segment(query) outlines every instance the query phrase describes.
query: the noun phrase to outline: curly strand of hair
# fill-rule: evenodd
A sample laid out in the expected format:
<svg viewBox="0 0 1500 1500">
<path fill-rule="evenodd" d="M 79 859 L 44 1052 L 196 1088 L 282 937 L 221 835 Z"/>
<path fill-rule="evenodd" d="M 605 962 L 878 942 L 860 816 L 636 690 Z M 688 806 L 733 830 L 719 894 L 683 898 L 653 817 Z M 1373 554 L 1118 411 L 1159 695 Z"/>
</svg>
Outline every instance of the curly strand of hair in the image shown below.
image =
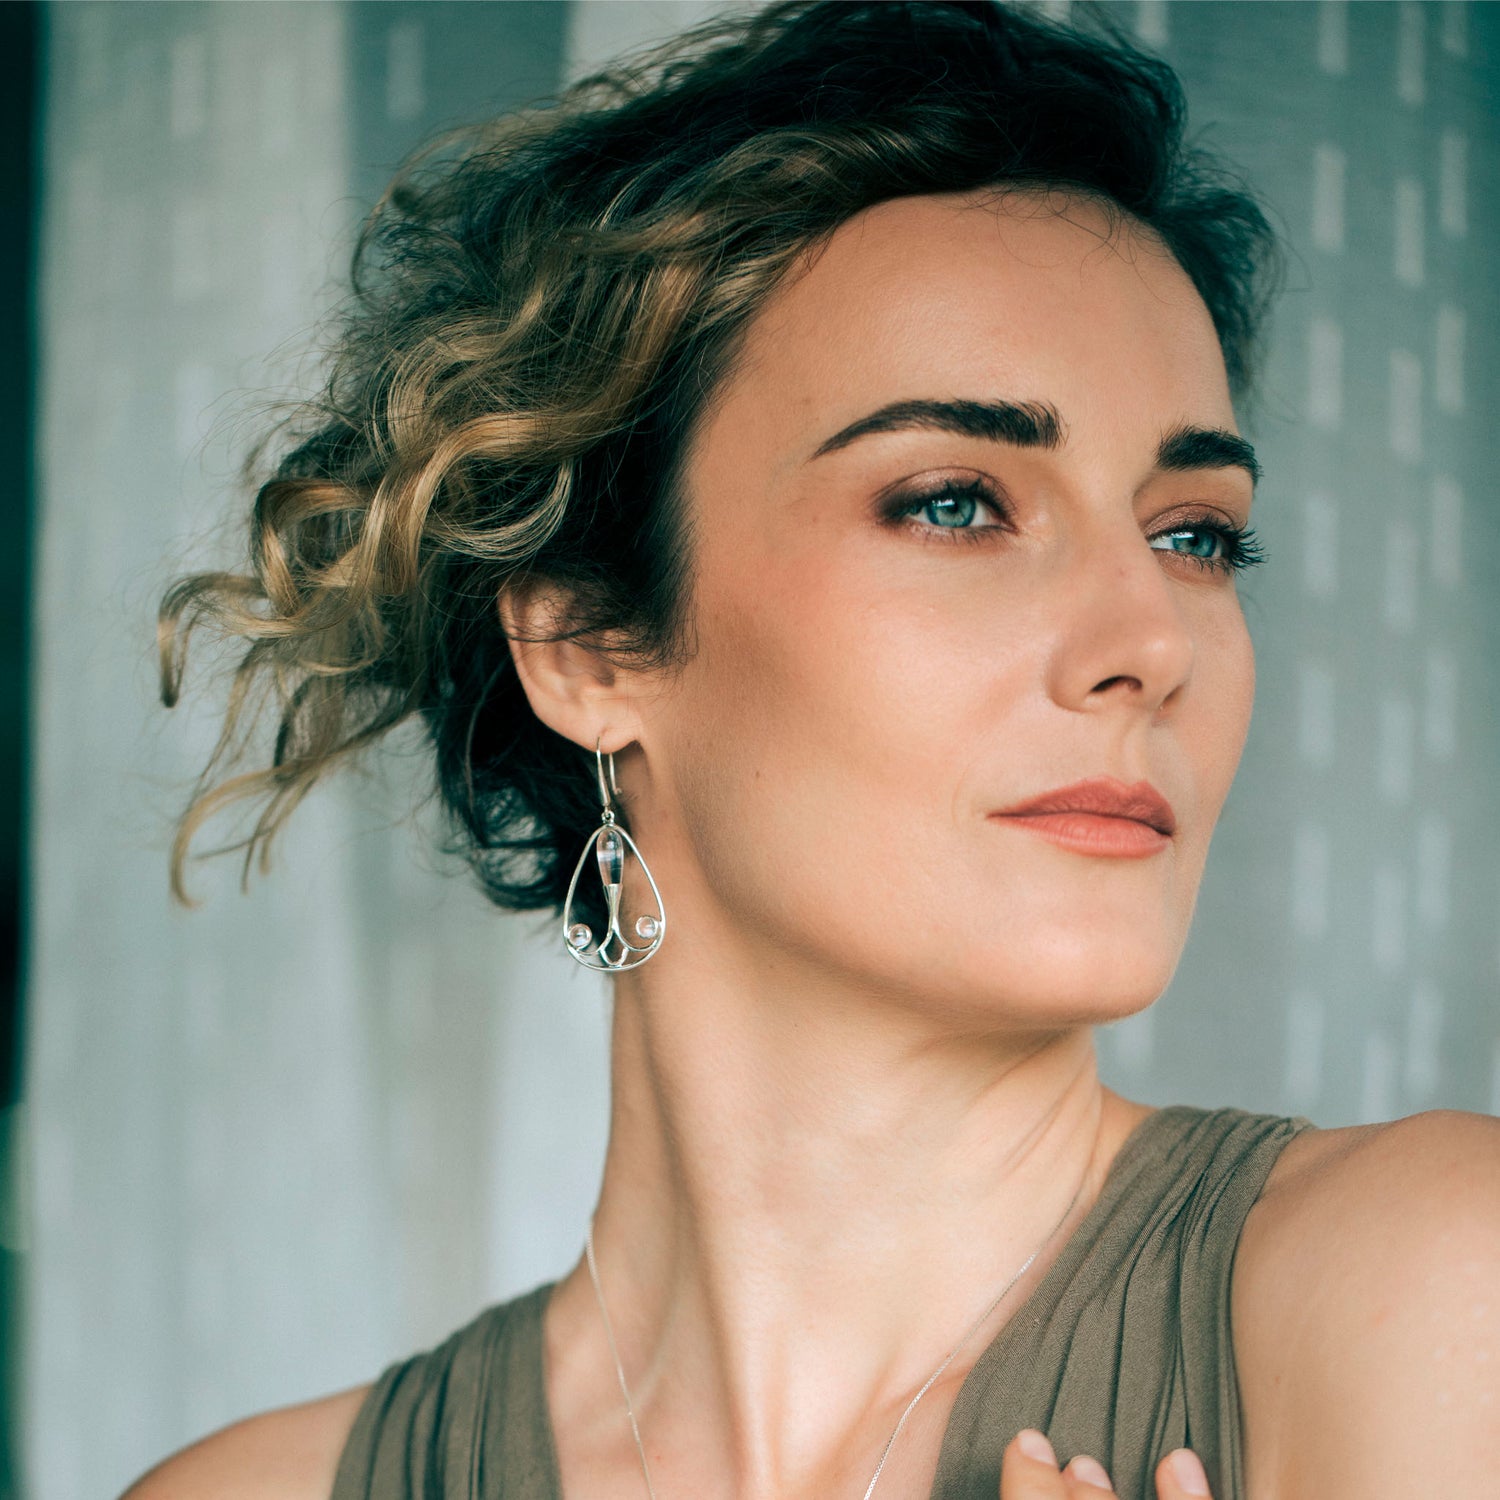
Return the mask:
<svg viewBox="0 0 1500 1500">
<path fill-rule="evenodd" d="M 173 897 L 189 905 L 181 877 L 192 837 L 208 818 L 240 801 L 266 802 L 247 839 L 244 876 L 312 785 L 407 717 L 421 716 L 445 810 L 494 903 L 513 910 L 560 907 L 572 855 L 596 811 L 589 757 L 534 718 L 515 672 L 497 604 L 507 589 L 545 583 L 566 603 L 550 638 L 577 638 L 644 665 L 670 667 L 685 658 L 692 534 L 680 473 L 697 424 L 733 363 L 741 334 L 787 274 L 859 210 L 901 194 L 1029 187 L 1084 193 L 1155 230 L 1197 285 L 1217 329 L 1233 393 L 1248 393 L 1280 267 L 1277 237 L 1254 198 L 1208 152 L 1185 145 L 1182 88 L 1168 65 L 1138 50 L 1109 9 L 1080 0 L 1064 24 L 995 0 L 779 0 L 754 12 L 721 14 L 564 88 L 553 101 L 433 137 L 408 157 L 359 227 L 325 384 L 257 443 L 248 477 L 284 437 L 288 449 L 253 493 L 245 569 L 194 573 L 166 590 L 156 620 L 163 704 L 181 700 L 190 638 L 205 624 L 243 645 L 216 747 L 179 823 L 171 854 Z M 270 765 L 213 782 L 250 748 L 268 704 L 277 720 Z"/>
</svg>

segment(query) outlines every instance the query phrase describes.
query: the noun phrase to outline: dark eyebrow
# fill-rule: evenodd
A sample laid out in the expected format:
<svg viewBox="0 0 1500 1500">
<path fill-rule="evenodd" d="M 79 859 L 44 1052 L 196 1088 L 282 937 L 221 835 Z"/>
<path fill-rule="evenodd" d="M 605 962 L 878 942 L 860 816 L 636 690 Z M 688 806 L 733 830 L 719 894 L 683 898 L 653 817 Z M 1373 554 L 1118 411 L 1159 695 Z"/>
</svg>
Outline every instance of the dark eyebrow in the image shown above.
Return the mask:
<svg viewBox="0 0 1500 1500">
<path fill-rule="evenodd" d="M 1057 448 L 1064 439 L 1063 425 L 1055 409 L 1045 403 L 1031 402 L 912 399 L 891 403 L 842 428 L 820 444 L 807 461 L 844 447 L 867 434 L 914 428 L 933 429 L 1025 447 Z"/>
<path fill-rule="evenodd" d="M 807 461 L 842 448 L 868 434 L 915 428 L 938 430 L 1019 446 L 1054 450 L 1064 442 L 1065 430 L 1061 417 L 1048 402 L 1032 402 L 912 399 L 891 403 L 840 429 L 820 444 Z M 1157 450 L 1157 468 L 1175 471 L 1233 467 L 1243 468 L 1255 483 L 1263 472 L 1250 443 L 1228 430 L 1181 424 L 1163 436 Z"/>
<path fill-rule="evenodd" d="M 1205 428 L 1184 424 L 1167 433 L 1158 446 L 1157 467 L 1162 470 L 1177 471 L 1238 467 L 1245 469 L 1250 476 L 1253 484 L 1261 478 L 1262 470 L 1251 444 L 1240 436 L 1225 429 Z"/>
</svg>

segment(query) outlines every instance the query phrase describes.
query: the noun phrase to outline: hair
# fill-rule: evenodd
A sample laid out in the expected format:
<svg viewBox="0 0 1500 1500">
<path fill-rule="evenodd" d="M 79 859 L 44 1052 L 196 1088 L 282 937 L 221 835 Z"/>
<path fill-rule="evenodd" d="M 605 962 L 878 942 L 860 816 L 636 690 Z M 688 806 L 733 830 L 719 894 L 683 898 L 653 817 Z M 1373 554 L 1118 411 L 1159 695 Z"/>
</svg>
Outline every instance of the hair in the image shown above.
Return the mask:
<svg viewBox="0 0 1500 1500">
<path fill-rule="evenodd" d="M 360 229 L 321 392 L 276 427 L 286 452 L 254 494 L 247 571 L 198 572 L 175 580 L 159 606 L 162 700 L 179 700 L 190 632 L 205 618 L 242 643 L 218 742 L 177 825 L 171 853 L 171 893 L 188 906 L 182 867 L 198 826 L 232 802 L 264 803 L 250 836 L 213 853 L 245 848 L 243 885 L 258 847 L 265 872 L 275 831 L 318 780 L 415 715 L 426 729 L 453 853 L 467 857 L 489 899 L 505 910 L 562 909 L 574 858 L 599 820 L 594 758 L 532 714 L 496 606 L 503 591 L 546 585 L 568 604 L 550 639 L 580 639 L 623 664 L 666 671 L 690 658 L 691 551 L 681 487 L 684 454 L 750 323 L 794 262 L 859 211 L 898 196 L 1008 188 L 1065 188 L 1153 230 L 1191 279 L 1214 321 L 1232 396 L 1250 396 L 1267 314 L 1283 274 L 1282 246 L 1252 194 L 1212 153 L 1184 143 L 1186 100 L 1170 65 L 1134 47 L 1103 6 L 1075 5 L 1075 25 L 993 0 L 785 0 L 753 12 L 723 15 L 515 113 L 441 135 L 407 159 Z M 222 767 L 246 753 L 255 692 L 273 694 L 277 724 L 271 764 L 216 781 Z"/>
</svg>

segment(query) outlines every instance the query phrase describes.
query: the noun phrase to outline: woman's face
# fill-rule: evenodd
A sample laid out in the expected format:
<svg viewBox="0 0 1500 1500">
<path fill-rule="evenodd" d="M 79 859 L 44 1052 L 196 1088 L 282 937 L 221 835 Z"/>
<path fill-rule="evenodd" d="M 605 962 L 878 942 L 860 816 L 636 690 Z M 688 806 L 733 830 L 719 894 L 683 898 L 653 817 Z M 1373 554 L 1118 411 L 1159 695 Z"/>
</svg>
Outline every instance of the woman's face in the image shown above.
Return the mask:
<svg viewBox="0 0 1500 1500">
<path fill-rule="evenodd" d="M 1236 431 L 1223 362 L 1210 317 L 1186 274 L 1144 229 L 1110 225 L 1097 204 L 1031 195 L 909 197 L 881 204 L 841 226 L 808 268 L 788 280 L 749 330 L 742 357 L 699 429 L 684 474 L 694 560 L 694 658 L 641 713 L 647 778 L 631 820 L 684 946 L 694 928 L 724 937 L 748 965 L 783 959 L 895 1004 L 918 1004 L 959 1024 L 1103 1021 L 1141 1009 L 1165 989 L 1183 947 L 1212 830 L 1240 756 L 1253 698 L 1253 656 L 1231 571 L 1201 561 L 1227 549 L 1216 527 L 1246 527 L 1253 482 L 1229 441 L 1159 450 L 1179 427 Z M 998 810 L 1092 777 L 1153 785 L 1175 812 L 1175 832 L 1132 858 L 1084 852 Z M 831 443 L 833 436 L 896 403 L 1025 403 L 1057 424 L 972 420 L 968 432 L 902 422 Z"/>
</svg>

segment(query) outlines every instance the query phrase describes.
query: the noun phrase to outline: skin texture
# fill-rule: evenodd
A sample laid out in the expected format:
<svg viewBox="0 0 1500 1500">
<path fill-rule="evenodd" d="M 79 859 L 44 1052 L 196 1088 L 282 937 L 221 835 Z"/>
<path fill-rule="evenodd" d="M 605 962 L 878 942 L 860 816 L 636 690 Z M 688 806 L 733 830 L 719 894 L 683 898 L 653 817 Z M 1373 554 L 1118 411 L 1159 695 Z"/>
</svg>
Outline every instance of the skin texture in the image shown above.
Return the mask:
<svg viewBox="0 0 1500 1500">
<path fill-rule="evenodd" d="M 1240 754 L 1253 696 L 1253 661 L 1232 578 L 1162 547 L 1161 537 L 1206 514 L 1243 526 L 1252 488 L 1243 471 L 1153 472 L 1157 441 L 1179 422 L 1235 430 L 1222 363 L 1206 311 L 1181 270 L 1143 233 L 1120 231 L 1088 203 L 1023 197 L 899 199 L 851 219 L 752 325 L 742 360 L 699 432 L 686 472 L 694 530 L 696 655 L 672 680 L 622 674 L 577 644 L 515 649 L 532 708 L 561 735 L 616 755 L 626 817 L 668 905 L 667 939 L 648 964 L 615 979 L 611 1135 L 595 1230 L 600 1272 L 661 1500 L 809 1500 L 861 1495 L 901 1409 L 981 1308 L 1039 1245 L 1036 1261 L 912 1415 L 880 1479 L 880 1500 L 926 1500 L 951 1402 L 973 1360 L 1035 1286 L 1094 1199 L 1120 1143 L 1149 1111 L 1101 1085 L 1092 1028 L 1149 1006 L 1171 979 L 1187 929 L 1210 836 Z M 1388 1124 L 1303 1132 L 1284 1149 L 1245 1224 L 1231 1288 L 1250 1500 L 1382 1500 L 1491 1494 L 1500 1453 L 1500 1122 L 1460 1111 L 1432 1111 Z M 322 1500 L 365 1387 L 236 1423 L 162 1462 L 127 1492 L 127 1500 Z M 560 1281 L 545 1315 L 547 1393 L 568 1500 L 639 1500 L 643 1483 L 583 1264 Z M 1171 845 L 1143 860 L 1085 856 L 987 815 L 1016 800 L 1093 774 L 1151 780 L 1175 807 Z M 808 463 L 828 434 L 892 400 L 922 397 L 1049 401 L 1067 437 L 1053 452 L 928 431 L 882 434 Z M 921 516 L 882 521 L 881 498 L 942 476 L 985 477 L 1004 493 L 1009 529 L 966 542 Z M 1081 1457 L 1065 1470 L 1023 1453 L 1019 1435 L 1006 1452 L 999 1500 L 1109 1494 Z M 557 605 L 540 595 L 498 601 L 508 625 Z M 1154 1500 L 1189 1496 L 1161 1455 Z"/>
<path fill-rule="evenodd" d="M 331 1493 L 339 1454 L 369 1386 L 365 1385 L 316 1400 L 257 1414 L 217 1430 L 165 1459 L 134 1482 L 121 1500 L 298 1500 L 326 1500 Z"/>
<path fill-rule="evenodd" d="M 1246 524 L 1252 485 L 1242 469 L 1156 472 L 1157 442 L 1179 422 L 1235 430 L 1221 356 L 1208 314 L 1184 273 L 1154 242 L 1085 202 L 976 196 L 897 199 L 852 219 L 788 281 L 751 328 L 738 366 L 696 435 L 686 471 L 695 560 L 693 660 L 669 680 L 618 673 L 575 645 L 517 650 L 535 712 L 577 743 L 614 750 L 626 811 L 670 911 L 668 938 L 651 962 L 616 979 L 612 1134 L 595 1234 L 601 1274 L 640 1415 L 661 1495 L 759 1497 L 861 1493 L 904 1402 L 1081 1191 L 1075 1210 L 995 1316 L 913 1415 L 880 1482 L 883 1494 L 926 1494 L 947 1411 L 967 1366 L 1049 1265 L 1144 1108 L 1114 1096 L 1097 1078 L 1091 1026 L 1138 1012 L 1166 988 L 1184 942 L 1211 833 L 1238 761 L 1253 699 L 1253 659 L 1232 577 L 1159 542 L 1188 519 Z M 575 1269 L 547 1312 L 549 1386 L 566 1489 L 590 1496 L 636 1495 L 641 1481 L 591 1290 Z M 1153 782 L 1175 807 L 1178 831 L 1162 853 L 1132 861 L 1079 854 L 988 815 L 1024 797 L 1095 774 Z M 932 430 L 877 434 L 811 459 L 829 434 L 893 400 L 923 397 L 1046 401 L 1061 415 L 1066 441 L 1050 452 Z M 994 486 L 1008 515 L 980 508 L 963 538 L 921 516 L 887 517 L 892 490 L 978 476 Z"/>
</svg>

